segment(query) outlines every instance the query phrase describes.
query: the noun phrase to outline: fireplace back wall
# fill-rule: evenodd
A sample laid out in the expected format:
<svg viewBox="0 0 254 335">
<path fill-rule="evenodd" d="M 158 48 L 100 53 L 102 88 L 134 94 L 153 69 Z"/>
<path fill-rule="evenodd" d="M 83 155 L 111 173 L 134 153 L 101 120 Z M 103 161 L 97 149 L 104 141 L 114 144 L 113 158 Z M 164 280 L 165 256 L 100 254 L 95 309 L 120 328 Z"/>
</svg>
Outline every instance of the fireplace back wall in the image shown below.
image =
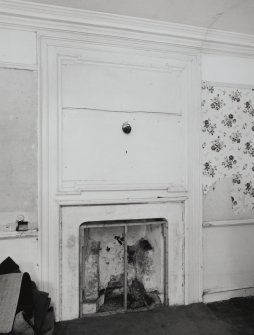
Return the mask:
<svg viewBox="0 0 254 335">
<path fill-rule="evenodd" d="M 148 220 L 108 221 L 85 223 L 80 226 L 80 284 L 80 315 L 98 312 L 114 312 L 132 310 L 143 308 L 151 309 L 167 302 L 167 221 L 159 219 L 146 219 Z"/>
</svg>

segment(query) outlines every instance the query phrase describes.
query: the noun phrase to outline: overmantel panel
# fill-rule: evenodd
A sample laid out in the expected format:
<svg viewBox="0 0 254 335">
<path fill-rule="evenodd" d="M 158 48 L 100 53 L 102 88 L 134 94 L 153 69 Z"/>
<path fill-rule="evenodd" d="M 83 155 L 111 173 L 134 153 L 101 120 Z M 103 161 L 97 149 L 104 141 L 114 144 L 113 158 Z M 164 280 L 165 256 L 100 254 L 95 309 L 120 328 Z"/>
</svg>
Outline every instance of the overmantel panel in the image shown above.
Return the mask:
<svg viewBox="0 0 254 335">
<path fill-rule="evenodd" d="M 81 50 L 80 45 L 75 49 L 72 42 L 73 48 L 56 48 L 56 57 L 58 61 L 58 121 L 58 194 L 80 194 L 85 191 L 95 190 L 166 190 L 176 192 L 181 192 L 187 189 L 186 168 L 188 164 L 187 159 L 187 118 L 189 99 L 188 88 L 191 80 L 190 71 L 191 58 L 180 55 L 178 59 L 175 53 L 169 54 L 154 52 L 148 54 L 139 50 L 125 50 L 107 47 L 89 46 Z M 128 135 L 123 133 L 121 127 L 126 121 L 132 125 L 132 132 Z"/>
<path fill-rule="evenodd" d="M 173 186 L 183 189 L 184 163 L 184 140 L 178 135 L 182 133 L 182 125 L 177 118 L 172 118 L 151 113 L 137 113 L 129 115 L 122 113 L 99 112 L 92 110 L 64 110 L 63 114 L 62 169 L 62 188 L 72 187 L 85 190 L 92 187 L 105 188 L 137 188 L 154 187 L 163 188 Z M 122 126 L 126 121 L 133 127 L 130 135 L 123 134 Z"/>
<path fill-rule="evenodd" d="M 182 114 L 182 105 L 180 101 L 180 85 L 183 66 L 168 60 L 148 57 L 143 54 L 139 55 L 134 51 L 132 54 L 116 52 L 114 48 L 106 52 L 104 49 L 98 51 L 94 50 L 85 53 L 75 61 L 64 60 L 62 64 L 62 108 L 85 108 L 108 111 L 113 111 L 134 112 L 138 111 L 158 113 L 178 114 Z"/>
</svg>

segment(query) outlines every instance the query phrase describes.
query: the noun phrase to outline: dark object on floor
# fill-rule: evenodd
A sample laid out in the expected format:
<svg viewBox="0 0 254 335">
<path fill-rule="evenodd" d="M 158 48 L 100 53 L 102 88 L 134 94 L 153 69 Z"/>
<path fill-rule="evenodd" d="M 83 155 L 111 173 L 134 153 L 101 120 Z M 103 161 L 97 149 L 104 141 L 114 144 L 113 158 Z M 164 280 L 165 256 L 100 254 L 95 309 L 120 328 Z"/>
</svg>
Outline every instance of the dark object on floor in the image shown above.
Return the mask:
<svg viewBox="0 0 254 335">
<path fill-rule="evenodd" d="M 47 320 L 51 322 L 47 326 L 46 321 L 47 315 L 49 311 L 51 299 L 49 298 L 49 294 L 41 291 L 35 290 L 33 290 L 32 294 L 33 298 L 34 314 L 34 328 L 35 334 L 44 334 L 43 329 L 46 327 L 48 330 L 50 327 L 54 327 L 54 317 L 51 321 L 49 316 Z M 51 311 L 50 315 L 52 315 Z"/>
<path fill-rule="evenodd" d="M 0 265 L 0 275 L 12 273 L 19 273 L 21 272 L 18 265 L 9 257 L 7 257 Z"/>
<path fill-rule="evenodd" d="M 28 335 L 32 334 L 39 335 L 45 334 L 49 335 L 53 333 L 54 325 L 54 315 L 53 310 L 50 306 L 50 299 L 47 293 L 38 290 L 34 282 L 32 282 L 28 273 L 21 273 L 17 264 L 9 257 L 0 264 L 0 271 L 5 274 L 0 275 L 0 334 L 7 334 L 11 332 L 16 335 L 20 334 L 24 335 Z"/>
<path fill-rule="evenodd" d="M 12 273 L 10 274 L 0 275 L 0 334 L 7 334 L 11 332 L 14 320 L 16 313 L 18 313 L 22 310 L 26 311 L 29 314 L 31 310 L 32 298 L 31 293 L 31 283 L 30 276 L 26 273 Z"/>
<path fill-rule="evenodd" d="M 34 319 L 28 319 L 23 311 L 21 311 L 16 315 L 13 327 L 11 334 L 14 335 L 32 335 L 37 334 L 39 333 L 35 331 L 34 322 L 33 324 Z M 47 314 L 42 327 L 39 334 L 48 335 L 52 335 L 54 330 L 54 321 L 53 308 L 50 308 L 49 312 Z"/>
<path fill-rule="evenodd" d="M 241 334 L 230 325 L 218 319 L 205 304 L 200 303 L 187 306 L 173 307 L 166 307 L 144 312 L 136 312 L 124 314 L 120 314 L 108 316 L 88 317 L 71 321 L 57 323 L 55 327 L 54 335 L 105 335 L 193 335 L 239 335 Z"/>
<path fill-rule="evenodd" d="M 12 330 L 12 335 L 34 335 L 34 331 L 33 328 L 30 323 L 26 318 L 22 310 L 21 312 L 17 313 L 15 318 Z"/>
</svg>

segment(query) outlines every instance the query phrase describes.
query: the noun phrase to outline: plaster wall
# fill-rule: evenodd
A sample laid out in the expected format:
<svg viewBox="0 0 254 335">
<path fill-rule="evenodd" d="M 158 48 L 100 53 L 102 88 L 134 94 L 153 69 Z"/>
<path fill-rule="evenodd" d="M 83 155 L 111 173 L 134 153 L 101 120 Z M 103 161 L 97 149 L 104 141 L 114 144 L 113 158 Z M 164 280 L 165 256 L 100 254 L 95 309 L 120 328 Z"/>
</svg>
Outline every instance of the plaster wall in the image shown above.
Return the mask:
<svg viewBox="0 0 254 335">
<path fill-rule="evenodd" d="M 13 230 L 17 215 L 22 214 L 29 223 L 30 228 L 37 228 L 37 198 L 38 188 L 37 157 L 38 153 L 37 126 L 37 73 L 27 70 L 0 68 L 0 98 L 1 102 L 0 117 L 0 142 L 1 140 L 0 153 L 1 160 L 0 169 L 0 216 L 1 220 L 0 225 L 1 230 Z"/>
<path fill-rule="evenodd" d="M 32 280 L 39 282 L 39 258 L 37 233 L 38 221 L 38 207 L 37 203 L 38 187 L 38 133 L 37 129 L 38 117 L 38 101 L 37 97 L 38 79 L 36 68 L 36 33 L 15 29 L 6 29 L 0 28 L 0 98 L 1 102 L 0 113 L 0 216 L 0 263 L 9 255 L 20 267 L 21 271 L 30 273 Z M 30 232 L 21 234 L 15 231 L 16 227 L 16 219 L 21 213 L 29 223 Z"/>
<path fill-rule="evenodd" d="M 0 264 L 5 258 L 10 257 L 18 264 L 21 271 L 24 272 L 28 272 L 31 278 L 36 284 L 40 285 L 39 278 L 39 261 L 38 242 L 38 238 L 34 233 L 29 236 L 19 236 L 7 237 L 7 238 L 0 234 Z"/>
<path fill-rule="evenodd" d="M 202 55 L 201 70 L 202 80 L 207 81 L 226 83 L 232 84 L 243 85 L 254 85 L 254 58 L 245 58 L 233 56 L 226 55 L 204 54 Z"/>
</svg>

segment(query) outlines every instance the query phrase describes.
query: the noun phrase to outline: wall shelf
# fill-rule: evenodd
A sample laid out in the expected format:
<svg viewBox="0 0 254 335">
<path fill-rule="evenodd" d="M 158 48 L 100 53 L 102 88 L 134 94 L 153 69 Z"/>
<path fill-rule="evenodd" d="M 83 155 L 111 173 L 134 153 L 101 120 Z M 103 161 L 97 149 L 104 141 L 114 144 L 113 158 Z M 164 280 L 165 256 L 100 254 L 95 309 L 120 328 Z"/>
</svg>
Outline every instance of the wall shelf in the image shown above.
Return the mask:
<svg viewBox="0 0 254 335">
<path fill-rule="evenodd" d="M 10 239 L 23 238 L 38 237 L 38 230 L 36 229 L 32 230 L 24 231 L 4 231 L 0 232 L 0 240 L 5 239 Z"/>
</svg>

